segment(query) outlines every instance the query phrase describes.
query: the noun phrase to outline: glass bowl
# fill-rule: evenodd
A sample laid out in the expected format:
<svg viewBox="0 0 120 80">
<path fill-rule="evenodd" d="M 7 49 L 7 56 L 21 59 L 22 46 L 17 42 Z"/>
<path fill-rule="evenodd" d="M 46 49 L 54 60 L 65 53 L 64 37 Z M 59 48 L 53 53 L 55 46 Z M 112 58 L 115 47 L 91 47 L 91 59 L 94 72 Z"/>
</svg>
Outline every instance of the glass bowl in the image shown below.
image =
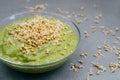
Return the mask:
<svg viewBox="0 0 120 80">
<path fill-rule="evenodd" d="M 80 32 L 76 24 L 71 20 L 69 20 L 65 17 L 59 14 L 50 12 L 41 11 L 37 11 L 29 12 L 31 11 L 27 11 L 23 12 L 16 14 L 13 15 L 4 19 L 0 22 L 0 26 L 3 27 L 8 24 L 13 22 L 27 17 L 30 16 L 38 15 L 52 17 L 58 19 L 65 22 L 65 23 L 69 25 L 78 38 L 78 40 L 77 44 L 75 48 L 72 52 L 65 56 L 59 59 L 48 63 L 42 64 L 33 64 L 35 65 L 31 64 L 25 64 L 17 63 L 7 60 L 4 58 L 0 57 L 1 61 L 12 68 L 17 70 L 20 71 L 28 73 L 41 73 L 53 70 L 54 69 L 55 69 L 60 66 L 68 60 L 69 58 L 74 52 L 78 46 L 78 45 L 80 41 Z"/>
</svg>

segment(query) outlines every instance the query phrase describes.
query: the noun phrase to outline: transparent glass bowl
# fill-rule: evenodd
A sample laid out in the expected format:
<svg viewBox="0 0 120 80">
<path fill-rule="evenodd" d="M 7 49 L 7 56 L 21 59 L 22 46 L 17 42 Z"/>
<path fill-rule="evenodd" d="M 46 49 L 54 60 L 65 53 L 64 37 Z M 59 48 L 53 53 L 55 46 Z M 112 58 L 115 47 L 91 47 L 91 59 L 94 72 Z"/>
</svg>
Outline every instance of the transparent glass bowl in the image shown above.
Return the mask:
<svg viewBox="0 0 120 80">
<path fill-rule="evenodd" d="M 17 70 L 20 71 L 28 73 L 41 73 L 49 71 L 54 69 L 60 66 L 67 61 L 69 57 L 73 54 L 76 49 L 77 48 L 80 41 L 80 32 L 78 28 L 75 23 L 71 20 L 69 20 L 63 16 L 56 13 L 41 11 L 36 11 L 32 12 L 26 11 L 27 12 L 23 12 L 16 14 L 13 15 L 4 19 L 0 22 L 0 26 L 3 27 L 8 24 L 21 19 L 25 18 L 29 16 L 38 15 L 52 17 L 60 20 L 65 22 L 66 24 L 70 25 L 71 29 L 75 32 L 78 38 L 78 42 L 75 49 L 74 48 L 73 52 L 70 53 L 62 58 L 59 59 L 52 62 L 51 62 L 44 64 L 35 64 L 37 65 L 33 64 L 35 65 L 31 64 L 23 64 L 12 62 L 8 60 L 7 60 L 4 58 L 0 57 L 0 58 L 2 61 L 3 62 L 12 68 Z"/>
</svg>

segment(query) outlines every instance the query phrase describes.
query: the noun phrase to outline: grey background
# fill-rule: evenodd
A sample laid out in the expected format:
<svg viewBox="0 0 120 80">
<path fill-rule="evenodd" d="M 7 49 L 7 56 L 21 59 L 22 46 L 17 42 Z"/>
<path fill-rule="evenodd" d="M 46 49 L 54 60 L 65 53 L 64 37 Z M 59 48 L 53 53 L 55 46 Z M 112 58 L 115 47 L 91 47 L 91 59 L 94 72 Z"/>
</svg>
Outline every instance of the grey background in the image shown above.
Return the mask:
<svg viewBox="0 0 120 80">
<path fill-rule="evenodd" d="M 98 75 L 94 75 L 90 77 L 90 80 L 120 80 L 120 71 L 118 68 L 115 73 L 111 73 L 109 69 L 108 64 L 111 62 L 118 62 L 118 61 L 115 55 L 110 52 L 109 53 L 103 52 L 102 52 L 104 55 L 104 57 L 100 56 L 99 58 L 95 58 L 92 56 L 96 51 L 98 45 L 101 46 L 104 42 L 105 41 L 109 43 L 112 43 L 115 39 L 116 38 L 110 35 L 106 37 L 103 33 L 100 32 L 98 28 L 97 28 L 97 32 L 92 34 L 89 27 L 95 23 L 92 22 L 95 15 L 102 13 L 103 17 L 100 21 L 100 24 L 96 25 L 96 27 L 99 27 L 101 25 L 103 25 L 111 29 L 114 29 L 115 27 L 116 26 L 120 28 L 120 0 L 32 0 L 29 2 L 26 1 L 28 0 L 0 0 L 0 20 L 15 13 L 16 13 L 27 10 L 24 8 L 27 6 L 34 6 L 38 4 L 41 4 L 48 3 L 48 7 L 47 7 L 46 11 L 56 12 L 56 8 L 58 7 L 64 10 L 64 11 L 68 11 L 70 13 L 74 12 L 72 11 L 79 13 L 77 12 L 83 13 L 89 17 L 89 20 L 78 25 L 79 28 L 81 32 L 81 39 L 79 47 L 77 49 L 70 60 L 65 64 L 59 68 L 50 72 L 41 74 L 28 74 L 20 72 L 19 72 L 8 67 L 1 62 L 0 63 L 0 80 L 85 80 L 88 73 L 89 68 L 93 68 L 95 73 L 96 69 L 91 66 L 91 62 L 97 62 L 106 67 L 107 69 L 107 71 Z M 74 72 L 70 70 L 70 63 L 77 63 L 77 60 L 83 60 L 84 62 L 84 69 L 82 69 L 75 73 Z M 84 30 L 86 30 L 90 33 L 90 37 L 86 39 L 84 38 L 83 33 Z M 88 54 L 89 55 L 85 58 L 82 58 L 78 55 L 82 52 L 87 52 Z M 86 8 L 82 11 L 80 9 L 80 7 L 83 6 Z M 120 30 L 116 35 L 116 36 L 120 36 Z M 93 6 L 95 3 L 97 6 L 95 9 Z M 62 15 L 66 15 L 68 13 L 64 12 L 66 13 L 62 13 Z"/>
</svg>

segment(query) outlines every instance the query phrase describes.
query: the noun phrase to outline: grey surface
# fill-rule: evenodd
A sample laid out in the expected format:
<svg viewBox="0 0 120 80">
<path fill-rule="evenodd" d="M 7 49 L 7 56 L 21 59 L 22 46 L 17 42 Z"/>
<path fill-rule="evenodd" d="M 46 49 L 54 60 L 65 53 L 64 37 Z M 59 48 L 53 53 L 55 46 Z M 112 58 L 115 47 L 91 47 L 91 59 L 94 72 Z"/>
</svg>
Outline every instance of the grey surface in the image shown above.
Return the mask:
<svg viewBox="0 0 120 80">
<path fill-rule="evenodd" d="M 48 6 L 46 11 L 56 12 L 56 8 L 59 7 L 65 11 L 67 11 L 71 13 L 74 11 L 74 12 L 78 12 L 86 14 L 90 19 L 88 21 L 84 22 L 79 25 L 78 26 L 81 31 L 81 36 L 82 34 L 81 41 L 79 47 L 75 52 L 71 59 L 65 64 L 61 67 L 57 69 L 47 73 L 41 74 L 28 74 L 19 72 L 12 69 L 6 66 L 2 63 L 0 61 L 0 80 L 85 80 L 87 75 L 88 75 L 88 69 L 90 68 L 94 68 L 91 66 L 91 62 L 97 62 L 107 67 L 107 71 L 103 73 L 100 75 L 94 75 L 90 77 L 90 80 L 120 80 L 120 71 L 118 68 L 117 71 L 115 73 L 111 73 L 109 69 L 108 64 L 111 62 L 118 62 L 115 55 L 111 53 L 107 53 L 103 52 L 104 56 L 104 57 L 95 58 L 92 56 L 96 51 L 96 46 L 100 46 L 106 41 L 109 43 L 113 42 L 115 39 L 116 38 L 110 35 L 106 37 L 107 36 L 103 35 L 97 28 L 97 32 L 93 34 L 90 34 L 90 37 L 86 39 L 85 39 L 83 35 L 83 31 L 86 30 L 90 32 L 88 33 L 91 33 L 90 28 L 91 25 L 93 25 L 93 20 L 94 16 L 100 13 L 102 13 L 103 17 L 100 21 L 100 24 L 97 25 L 98 28 L 100 25 L 104 25 L 109 28 L 112 29 L 114 29 L 116 25 L 117 26 L 120 28 L 120 0 L 31 0 L 31 2 L 27 2 L 27 0 L 0 0 L 0 20 L 1 20 L 6 17 L 18 12 L 26 10 L 24 8 L 24 7 L 29 6 L 33 6 L 37 4 L 48 3 Z M 85 68 L 80 70 L 79 71 L 75 73 L 70 70 L 70 63 L 77 63 L 77 60 L 80 60 L 81 58 L 84 62 L 84 64 L 83 64 Z M 78 55 L 82 52 L 88 52 L 88 56 L 86 58 L 82 58 Z M 85 8 L 85 10 L 81 11 L 80 8 L 82 6 L 86 7 Z M 120 36 L 120 30 L 116 35 L 116 36 Z M 97 6 L 97 8 L 92 7 L 95 3 Z M 66 12 L 62 14 L 66 16 Z M 96 71 L 96 69 L 93 70 Z"/>
</svg>

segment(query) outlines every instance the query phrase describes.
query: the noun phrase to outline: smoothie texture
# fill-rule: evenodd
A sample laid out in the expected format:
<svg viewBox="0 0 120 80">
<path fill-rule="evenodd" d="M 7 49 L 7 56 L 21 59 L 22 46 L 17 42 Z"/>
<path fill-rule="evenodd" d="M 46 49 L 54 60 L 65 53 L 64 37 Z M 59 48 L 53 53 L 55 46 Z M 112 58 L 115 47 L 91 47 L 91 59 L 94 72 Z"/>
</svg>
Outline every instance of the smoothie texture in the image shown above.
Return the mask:
<svg viewBox="0 0 120 80">
<path fill-rule="evenodd" d="M 67 55 L 71 54 L 71 52 L 73 52 L 76 47 L 78 42 L 78 38 L 74 32 L 72 30 L 69 25 L 68 25 L 64 22 L 57 19 L 50 17 L 42 16 L 34 15 L 36 16 L 32 16 L 19 20 L 6 25 L 1 28 L 0 29 L 0 57 L 13 62 L 24 64 L 44 64 L 61 59 L 62 58 Z"/>
</svg>

